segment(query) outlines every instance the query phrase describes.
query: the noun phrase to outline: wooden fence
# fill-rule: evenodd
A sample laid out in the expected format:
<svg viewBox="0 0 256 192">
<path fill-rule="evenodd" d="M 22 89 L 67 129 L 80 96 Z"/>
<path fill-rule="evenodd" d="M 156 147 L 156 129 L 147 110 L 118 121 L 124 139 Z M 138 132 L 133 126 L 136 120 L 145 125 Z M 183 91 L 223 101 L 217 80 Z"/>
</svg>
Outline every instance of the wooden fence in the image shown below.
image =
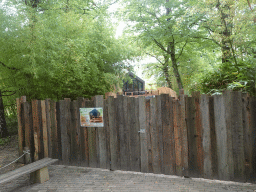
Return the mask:
<svg viewBox="0 0 256 192">
<path fill-rule="evenodd" d="M 57 102 L 47 99 L 42 101 L 34 100 L 29 104 L 24 96 L 17 99 L 18 120 L 19 128 L 19 151 L 21 155 L 24 147 L 30 147 L 33 161 L 46 157 L 59 158 L 61 164 L 103 168 L 115 170 L 125 170 L 143 172 L 147 172 L 214 179 L 255 182 L 256 164 L 256 99 L 240 92 L 225 91 L 223 95 L 211 96 L 195 94 L 191 97 L 181 94 L 178 101 L 166 94 L 159 95 L 147 100 L 143 95 L 138 98 L 122 96 L 110 97 L 105 101 L 102 96 L 95 96 L 93 100 L 86 100 L 82 98 L 73 101 L 66 99 Z M 95 128 L 91 127 L 80 127 L 79 107 L 104 107 L 104 127 Z"/>
</svg>

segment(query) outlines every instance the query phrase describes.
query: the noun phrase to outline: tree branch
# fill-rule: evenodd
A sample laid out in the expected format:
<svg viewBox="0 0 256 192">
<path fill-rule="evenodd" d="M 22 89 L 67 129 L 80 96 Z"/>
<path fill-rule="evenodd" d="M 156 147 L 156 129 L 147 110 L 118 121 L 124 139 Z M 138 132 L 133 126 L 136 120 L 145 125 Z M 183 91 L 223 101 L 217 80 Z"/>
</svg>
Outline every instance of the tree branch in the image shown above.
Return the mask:
<svg viewBox="0 0 256 192">
<path fill-rule="evenodd" d="M 2 62 L 0 60 L 0 64 L 7 68 L 11 70 L 21 70 L 13 67 L 9 67 Z"/>
<path fill-rule="evenodd" d="M 188 41 L 187 39 L 185 43 L 186 44 L 184 44 L 180 53 L 177 59 L 178 60 L 182 54 L 185 47 Z"/>
<path fill-rule="evenodd" d="M 157 60 L 160 64 L 164 64 L 160 59 L 153 55 L 149 53 L 145 53 L 148 55 L 155 58 L 156 60 L 157 58 Z"/>
</svg>

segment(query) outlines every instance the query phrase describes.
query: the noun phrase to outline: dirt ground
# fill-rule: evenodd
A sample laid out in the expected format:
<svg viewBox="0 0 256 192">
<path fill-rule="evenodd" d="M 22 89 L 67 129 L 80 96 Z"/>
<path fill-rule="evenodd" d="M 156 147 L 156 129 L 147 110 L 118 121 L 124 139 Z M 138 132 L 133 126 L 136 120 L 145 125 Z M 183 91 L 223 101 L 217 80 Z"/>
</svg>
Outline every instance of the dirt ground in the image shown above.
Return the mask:
<svg viewBox="0 0 256 192">
<path fill-rule="evenodd" d="M 18 152 L 18 135 L 13 135 L 15 136 L 11 136 L 10 141 L 4 146 L 0 146 L 0 174 L 2 174 L 15 169 L 19 167 L 23 166 L 25 165 L 17 162 L 12 164 L 5 168 L 2 168 L 6 165 L 10 163 L 19 157 Z"/>
</svg>

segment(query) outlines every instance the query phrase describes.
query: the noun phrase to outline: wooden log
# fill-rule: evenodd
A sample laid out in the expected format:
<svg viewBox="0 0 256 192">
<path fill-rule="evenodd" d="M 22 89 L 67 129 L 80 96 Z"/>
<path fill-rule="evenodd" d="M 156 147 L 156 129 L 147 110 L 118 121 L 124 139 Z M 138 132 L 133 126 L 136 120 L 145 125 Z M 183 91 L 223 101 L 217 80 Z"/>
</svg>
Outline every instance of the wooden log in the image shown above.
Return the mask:
<svg viewBox="0 0 256 192">
<path fill-rule="evenodd" d="M 162 116 L 161 100 L 161 96 L 159 95 L 157 95 L 156 98 L 156 125 L 158 136 L 158 142 L 159 154 L 159 158 L 160 168 L 159 173 L 163 173 L 163 131 L 162 122 L 162 118 L 161 114 Z"/>
<path fill-rule="evenodd" d="M 186 121 L 185 106 L 186 108 L 185 100 L 184 89 L 180 90 L 180 97 L 179 95 L 180 101 L 180 125 L 181 131 L 180 129 L 181 134 L 182 146 L 182 174 L 183 176 L 187 176 L 189 175 L 188 170 L 188 139 Z"/>
<path fill-rule="evenodd" d="M 147 144 L 146 123 L 146 101 L 144 96 L 139 96 L 139 114 L 140 132 L 140 137 L 141 155 L 141 172 L 148 172 L 148 151 Z"/>
<path fill-rule="evenodd" d="M 250 97 L 250 101 L 249 103 L 251 119 L 250 123 L 251 131 L 251 143 L 250 143 L 252 146 L 252 153 L 250 155 L 252 159 L 252 170 L 250 174 L 250 180 L 255 181 L 256 173 L 256 144 L 255 146 L 256 140 L 256 98 L 254 97 Z"/>
<path fill-rule="evenodd" d="M 201 97 L 201 101 L 200 106 L 202 117 L 203 136 L 203 141 L 204 159 L 204 178 L 211 179 L 213 178 L 213 174 L 212 163 L 213 165 L 212 158 L 212 153 L 211 148 L 212 150 L 211 143 L 211 134 L 210 119 L 209 100 L 209 96 L 207 95 L 202 95 Z"/>
<path fill-rule="evenodd" d="M 50 99 L 46 99 L 45 101 L 46 111 L 46 119 L 47 129 L 48 145 L 48 157 L 52 158 L 52 137 L 51 133 L 52 135 L 51 128 L 51 120 L 50 113 L 51 109 L 50 106 L 51 108 L 50 103 Z"/>
<path fill-rule="evenodd" d="M 62 143 L 61 134 L 61 128 L 60 123 L 61 119 L 60 108 L 60 102 L 56 102 L 56 112 L 57 128 L 57 138 L 58 152 L 60 152 L 56 155 L 58 155 L 58 159 L 61 161 L 58 161 L 58 164 L 62 164 L 62 146 L 61 141 Z"/>
<path fill-rule="evenodd" d="M 79 115 L 79 121 L 80 131 L 80 135 L 79 140 L 81 153 L 80 160 L 80 165 L 83 166 L 88 167 L 89 165 L 89 154 L 88 137 L 88 131 L 86 127 L 82 127 L 80 124 L 80 113 Z M 76 100 L 78 100 L 78 104 L 79 108 L 85 108 L 85 102 L 84 98 L 81 98 L 81 97 Z"/>
<path fill-rule="evenodd" d="M 44 153 L 44 158 L 47 157 L 49 157 L 48 152 L 48 135 L 47 120 L 47 116 L 46 105 L 45 100 L 42 100 L 41 103 L 42 119 L 42 128 L 43 136 L 42 141 L 43 139 Z"/>
<path fill-rule="evenodd" d="M 168 94 L 163 94 L 159 97 L 161 97 L 161 115 L 162 119 L 163 139 L 163 171 L 162 173 L 170 175 L 176 173 L 175 164 L 175 146 L 174 133 L 173 106 L 173 98 L 170 98 Z"/>
<path fill-rule="evenodd" d="M 106 147 L 107 153 L 107 161 L 106 165 L 107 167 L 105 168 L 110 169 L 111 156 L 110 149 L 110 133 L 109 126 L 108 111 L 108 104 L 107 100 L 104 100 L 104 110 L 103 108 L 104 114 L 104 127 L 106 130 L 106 145 L 107 149 Z"/>
<path fill-rule="evenodd" d="M 24 119 L 25 137 L 25 146 L 27 146 L 23 149 L 29 150 L 32 158 L 31 160 L 34 161 L 34 145 L 33 130 L 32 123 L 31 106 L 28 102 L 24 102 L 23 104 L 22 102 L 23 108 Z M 25 161 L 25 162 L 26 164 L 31 162 Z M 30 159 L 30 154 L 29 157 Z"/>
<path fill-rule="evenodd" d="M 40 105 L 39 101 L 35 100 L 32 100 L 32 109 L 33 123 L 33 127 L 34 137 L 35 147 L 34 160 L 36 161 L 40 159 L 41 158 L 40 156 L 42 148 L 41 145 L 41 140 L 40 123 L 40 119 L 39 115 L 40 111 L 39 106 Z"/>
<path fill-rule="evenodd" d="M 195 105 L 196 115 L 195 119 L 196 133 L 196 138 L 197 156 L 198 173 L 198 177 L 203 177 L 204 170 L 203 159 L 203 155 L 202 138 L 202 130 L 201 119 L 200 102 L 200 93 L 197 94 L 195 98 Z"/>
<path fill-rule="evenodd" d="M 129 142 L 129 132 L 126 131 L 130 129 L 127 129 L 128 120 L 127 117 L 127 97 L 121 96 L 123 95 L 118 95 L 116 100 L 117 104 L 117 128 L 119 129 L 120 141 L 120 160 L 121 170 L 130 170 L 130 161 Z"/>
<path fill-rule="evenodd" d="M 152 98 L 150 101 L 150 124 L 151 140 L 152 152 L 153 168 L 153 172 L 158 174 L 161 173 L 161 164 L 159 144 L 159 136 L 156 121 L 159 119 L 156 119 L 157 115 L 157 107 L 156 98 Z"/>
<path fill-rule="evenodd" d="M 176 174 L 180 176 L 182 176 L 182 146 L 181 129 L 181 121 L 180 123 L 181 115 L 181 107 L 178 100 L 173 100 L 173 105 L 174 123 L 174 133 L 175 147 L 175 151 L 176 169 Z"/>
<path fill-rule="evenodd" d="M 108 161 L 107 156 L 107 140 L 106 135 L 107 137 L 107 131 L 105 127 L 98 127 L 97 130 L 98 130 L 99 142 L 99 158 L 100 168 L 107 168 Z M 104 108 L 104 104 L 103 95 L 99 95 L 95 97 L 95 107 L 102 107 L 103 109 L 103 119 L 105 118 L 104 115 L 105 113 Z"/>
<path fill-rule="evenodd" d="M 52 152 L 52 158 L 56 159 L 60 159 L 60 149 L 58 143 L 58 136 L 57 119 L 57 113 L 56 102 L 52 100 L 50 100 L 50 116 L 51 134 Z"/>
<path fill-rule="evenodd" d="M 25 102 L 26 102 L 26 96 L 22 96 L 21 98 L 16 98 L 17 111 L 18 125 L 18 149 L 19 155 L 20 157 L 23 153 L 24 143 L 25 138 L 24 133 L 23 121 L 22 114 L 22 109 L 21 104 Z M 22 158 L 18 161 L 21 163 L 24 163 L 24 158 Z"/>
<path fill-rule="evenodd" d="M 230 178 L 228 166 L 228 156 L 227 137 L 226 125 L 225 114 L 225 110 L 224 99 L 223 95 L 214 95 L 214 107 L 215 125 L 216 135 L 217 147 L 218 167 L 218 179 L 223 180 L 229 180 Z"/>
<path fill-rule="evenodd" d="M 131 170 L 134 171 L 140 171 L 140 148 L 139 131 L 138 127 L 139 125 L 137 119 L 138 117 L 136 116 L 137 104 L 136 99 L 133 97 L 129 97 L 128 100 L 128 115 L 129 115 L 128 119 L 130 127 L 130 162 Z"/>
<path fill-rule="evenodd" d="M 66 100 L 61 100 L 60 102 L 59 100 L 60 116 L 60 123 L 61 137 L 62 155 L 62 163 L 65 164 L 69 164 L 70 160 L 70 138 L 68 124 L 68 116 L 69 102 Z"/>
<path fill-rule="evenodd" d="M 119 131 L 116 127 L 116 111 L 114 97 L 110 96 L 109 98 L 108 96 L 108 114 L 109 120 L 110 138 L 110 145 L 111 161 L 111 165 L 110 169 L 113 170 L 119 170 L 120 168 L 120 163 L 119 146 L 119 141 L 118 143 L 119 137 L 118 139 Z"/>
<path fill-rule="evenodd" d="M 233 151 L 231 150 L 233 153 L 232 158 L 233 156 L 234 170 L 234 180 L 239 181 L 245 181 L 245 177 L 244 173 L 245 169 L 244 146 L 244 141 L 243 137 L 244 137 L 243 131 L 242 110 L 242 96 L 241 92 L 228 92 L 229 95 L 230 93 L 231 99 L 231 119 L 226 121 L 231 121 L 231 125 L 230 130 L 232 141 L 232 146 Z"/>
<path fill-rule="evenodd" d="M 72 101 L 70 106 L 71 114 L 71 141 L 70 145 L 71 147 L 71 151 L 70 155 L 71 155 L 70 161 L 71 165 L 80 165 L 80 156 L 79 158 L 80 152 L 79 138 L 80 134 L 79 136 L 80 128 L 79 130 L 78 112 L 78 103 L 75 99 L 74 101 Z"/>
<path fill-rule="evenodd" d="M 150 100 L 146 100 L 146 128 L 147 140 L 148 156 L 148 171 L 151 173 L 153 173 L 153 162 L 152 151 L 152 147 L 151 142 L 152 144 L 151 138 L 150 121 Z"/>
</svg>

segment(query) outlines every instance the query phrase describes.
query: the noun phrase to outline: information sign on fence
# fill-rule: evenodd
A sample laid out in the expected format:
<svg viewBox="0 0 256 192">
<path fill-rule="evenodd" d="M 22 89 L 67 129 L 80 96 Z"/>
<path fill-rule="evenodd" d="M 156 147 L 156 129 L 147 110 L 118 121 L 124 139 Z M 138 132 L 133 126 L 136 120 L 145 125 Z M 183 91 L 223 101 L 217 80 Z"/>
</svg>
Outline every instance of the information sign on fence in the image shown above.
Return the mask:
<svg viewBox="0 0 256 192">
<path fill-rule="evenodd" d="M 80 123 L 82 127 L 104 127 L 103 118 L 103 108 L 80 108 Z"/>
</svg>

